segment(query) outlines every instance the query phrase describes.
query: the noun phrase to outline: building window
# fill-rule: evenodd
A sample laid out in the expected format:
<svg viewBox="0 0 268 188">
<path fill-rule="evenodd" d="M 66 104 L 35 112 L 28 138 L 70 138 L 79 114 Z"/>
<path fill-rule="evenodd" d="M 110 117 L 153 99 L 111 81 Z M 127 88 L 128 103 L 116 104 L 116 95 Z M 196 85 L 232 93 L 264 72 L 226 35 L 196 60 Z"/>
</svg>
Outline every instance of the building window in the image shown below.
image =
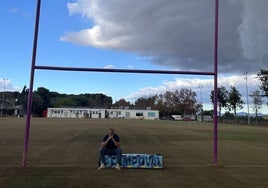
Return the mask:
<svg viewBox="0 0 268 188">
<path fill-rule="evenodd" d="M 136 115 L 138 117 L 143 116 L 143 113 L 141 112 L 137 112 Z"/>
<path fill-rule="evenodd" d="M 155 117 L 155 112 L 148 112 L 148 117 Z"/>
<path fill-rule="evenodd" d="M 121 115 L 121 111 L 119 111 L 118 114 Z"/>
</svg>

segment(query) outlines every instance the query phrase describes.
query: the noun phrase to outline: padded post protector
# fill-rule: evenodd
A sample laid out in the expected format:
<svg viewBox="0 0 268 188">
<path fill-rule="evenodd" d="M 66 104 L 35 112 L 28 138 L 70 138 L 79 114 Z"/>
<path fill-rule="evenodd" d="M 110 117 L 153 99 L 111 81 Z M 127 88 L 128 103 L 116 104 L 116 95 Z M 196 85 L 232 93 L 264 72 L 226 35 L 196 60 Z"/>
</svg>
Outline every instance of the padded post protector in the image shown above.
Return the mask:
<svg viewBox="0 0 268 188">
<path fill-rule="evenodd" d="M 121 168 L 133 168 L 152 169 L 162 169 L 163 167 L 163 156 L 159 154 L 122 154 L 121 163 Z M 110 155 L 106 155 L 105 158 L 105 165 L 107 168 L 111 168 L 115 167 L 116 163 L 116 156 Z M 99 160 L 99 164 L 100 166 L 100 162 Z"/>
</svg>

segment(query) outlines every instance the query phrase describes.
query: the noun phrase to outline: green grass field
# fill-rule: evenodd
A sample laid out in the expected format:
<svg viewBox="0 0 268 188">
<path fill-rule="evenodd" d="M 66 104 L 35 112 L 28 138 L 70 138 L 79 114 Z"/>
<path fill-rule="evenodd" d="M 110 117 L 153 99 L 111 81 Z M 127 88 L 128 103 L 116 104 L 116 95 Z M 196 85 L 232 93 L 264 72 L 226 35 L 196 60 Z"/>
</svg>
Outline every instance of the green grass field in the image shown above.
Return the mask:
<svg viewBox="0 0 268 188">
<path fill-rule="evenodd" d="M 20 167 L 24 137 L 25 119 L 0 119 L 0 187 L 70 187 L 103 187 L 130 188 L 144 187 L 148 188 L 163 187 L 171 188 L 186 187 L 221 187 L 225 188 L 254 187 L 268 187 L 268 127 L 255 127 L 236 125 L 219 125 L 219 162 L 222 166 L 216 167 L 211 166 L 212 162 L 213 130 L 212 123 L 165 121 L 123 120 L 55 119 L 33 119 L 32 121 L 28 159 L 28 167 L 24 168 Z M 120 136 L 124 153 L 159 153 L 164 155 L 164 163 L 165 169 L 159 170 L 125 169 L 118 171 L 113 169 L 97 170 L 98 150 L 101 140 L 109 127 L 113 127 Z"/>
</svg>

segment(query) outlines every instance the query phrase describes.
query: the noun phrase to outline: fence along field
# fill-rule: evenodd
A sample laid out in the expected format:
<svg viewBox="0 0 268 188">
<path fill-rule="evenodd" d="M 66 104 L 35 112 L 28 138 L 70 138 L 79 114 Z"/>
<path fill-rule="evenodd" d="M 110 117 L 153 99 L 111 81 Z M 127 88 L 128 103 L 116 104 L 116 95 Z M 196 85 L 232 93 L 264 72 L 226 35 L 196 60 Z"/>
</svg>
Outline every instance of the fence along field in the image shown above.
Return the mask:
<svg viewBox="0 0 268 188">
<path fill-rule="evenodd" d="M 235 125 L 219 125 L 219 157 L 220 167 L 212 167 L 212 134 L 213 130 L 212 123 L 165 121 L 125 120 L 99 120 L 77 119 L 33 119 L 31 130 L 28 161 L 28 167 L 24 168 L 20 167 L 22 154 L 24 127 L 25 119 L 16 118 L 12 119 L 2 118 L 0 122 L 0 187 L 105 187 L 111 184 L 117 187 L 267 187 L 268 183 L 268 129 L 264 127 L 259 127 Z M 113 127 L 121 137 L 123 150 L 124 153 L 158 153 L 164 155 L 164 170 L 123 170 L 119 173 L 113 169 L 98 171 L 97 166 L 98 159 L 97 150 L 104 135 L 109 127 Z"/>
</svg>

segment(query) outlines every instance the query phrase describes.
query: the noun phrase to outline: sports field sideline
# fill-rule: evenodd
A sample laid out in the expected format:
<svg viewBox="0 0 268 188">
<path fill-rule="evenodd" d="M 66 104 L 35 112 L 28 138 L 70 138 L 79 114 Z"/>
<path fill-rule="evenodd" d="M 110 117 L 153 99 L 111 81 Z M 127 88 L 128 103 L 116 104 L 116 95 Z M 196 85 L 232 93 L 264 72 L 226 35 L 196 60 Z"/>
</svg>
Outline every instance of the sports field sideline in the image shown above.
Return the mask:
<svg viewBox="0 0 268 188">
<path fill-rule="evenodd" d="M 175 187 L 237 187 L 268 187 L 268 128 L 236 125 L 227 125 L 219 124 L 219 167 L 212 167 L 212 136 L 213 130 L 212 123 L 167 121 L 123 120 L 61 119 L 32 119 L 28 160 L 28 167 L 24 168 L 20 167 L 23 146 L 25 119 L 13 118 L 2 118 L 0 122 L 0 187 L 109 187 L 136 187 Z M 119 172 L 113 169 L 97 170 L 98 155 L 97 151 L 104 135 L 109 127 L 113 127 L 120 136 L 124 153 L 149 153 L 164 154 L 164 170 L 123 169 Z"/>
</svg>

